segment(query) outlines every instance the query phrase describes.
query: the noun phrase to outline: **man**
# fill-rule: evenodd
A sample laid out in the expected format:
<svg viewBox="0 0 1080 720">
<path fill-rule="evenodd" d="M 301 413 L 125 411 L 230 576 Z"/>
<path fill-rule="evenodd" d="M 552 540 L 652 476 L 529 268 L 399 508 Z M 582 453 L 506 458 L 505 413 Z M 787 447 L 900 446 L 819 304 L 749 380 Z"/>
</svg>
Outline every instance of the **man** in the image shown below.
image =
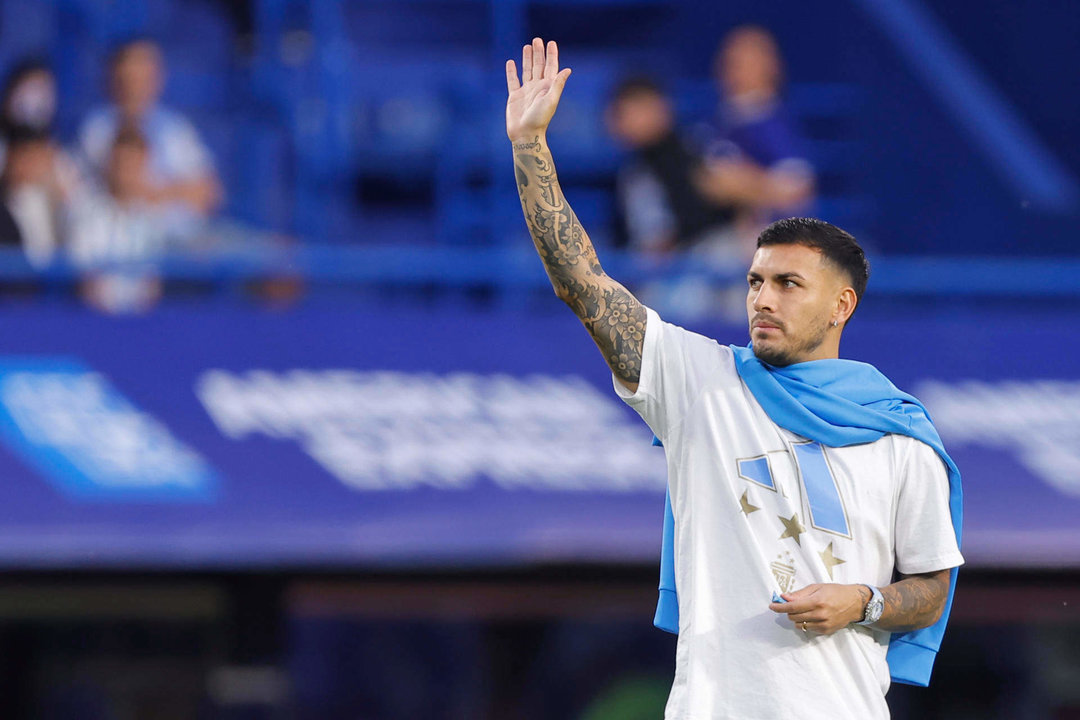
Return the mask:
<svg viewBox="0 0 1080 720">
<path fill-rule="evenodd" d="M 628 78 L 617 85 L 607 109 L 606 121 L 611 134 L 631 152 L 629 160 L 619 171 L 616 186 L 621 222 L 628 247 L 639 252 L 661 254 L 674 250 L 685 250 L 703 242 L 724 240 L 723 234 L 730 229 L 734 214 L 731 206 L 715 202 L 701 193 L 695 184 L 702 162 L 700 154 L 694 151 L 676 129 L 674 110 L 670 99 L 659 85 L 646 78 Z"/>
<path fill-rule="evenodd" d="M 807 159 L 798 127 L 787 114 L 782 99 L 783 62 L 775 38 L 762 27 L 749 25 L 735 28 L 720 43 L 714 60 L 714 77 L 721 97 L 716 138 L 709 149 L 710 163 L 701 177 L 701 189 L 708 195 L 741 207 L 740 222 L 758 229 L 770 220 L 804 210 L 812 203 L 814 194 L 814 169 Z"/>
<path fill-rule="evenodd" d="M 193 125 L 180 114 L 161 106 L 159 102 L 164 86 L 164 69 L 160 48 L 148 39 L 134 39 L 117 47 L 110 60 L 109 89 L 113 105 L 92 112 L 80 129 L 79 144 L 83 155 L 101 175 L 106 174 L 115 138 L 120 128 L 126 126 L 136 127 L 147 138 L 154 203 L 172 205 L 178 232 L 184 222 L 192 224 L 212 213 L 221 202 L 221 190 L 210 154 Z"/>
<path fill-rule="evenodd" d="M 959 552 L 959 477 L 918 402 L 898 391 L 870 366 L 838 360 L 840 337 L 865 288 L 868 268 L 860 248 L 846 232 L 818 220 L 780 221 L 763 232 L 748 275 L 747 309 L 753 349 L 727 347 L 669 324 L 604 273 L 590 241 L 560 189 L 545 134 L 571 71 L 558 69 L 557 45 L 536 39 L 523 49 L 521 81 L 513 61 L 507 61 L 507 131 L 513 147 L 518 189 L 529 230 L 557 294 L 575 311 L 608 362 L 619 394 L 641 414 L 666 447 L 672 515 L 673 578 L 678 601 L 676 672 L 665 715 L 668 720 L 791 720 L 888 718 L 884 695 L 891 677 L 924 684 L 944 627 L 939 623 L 951 596 L 951 570 L 964 562 Z M 672 614 L 661 606 L 657 619 L 665 626 Z"/>
</svg>

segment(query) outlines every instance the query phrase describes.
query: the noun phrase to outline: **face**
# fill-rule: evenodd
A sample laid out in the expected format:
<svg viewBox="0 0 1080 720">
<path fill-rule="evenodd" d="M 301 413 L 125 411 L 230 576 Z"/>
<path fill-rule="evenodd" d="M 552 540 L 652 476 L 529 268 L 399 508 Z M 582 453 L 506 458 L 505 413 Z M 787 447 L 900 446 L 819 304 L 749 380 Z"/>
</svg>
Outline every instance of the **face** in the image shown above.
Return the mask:
<svg viewBox="0 0 1080 720">
<path fill-rule="evenodd" d="M 161 93 L 163 81 L 160 52 L 153 43 L 138 43 L 126 49 L 113 67 L 111 79 L 111 89 L 114 100 L 124 114 L 130 118 L 137 118 L 157 100 Z"/>
<path fill-rule="evenodd" d="M 757 29 L 750 28 L 733 33 L 718 53 L 715 71 L 717 79 L 728 96 L 775 92 L 780 77 L 780 59 L 773 39 L 766 33 Z"/>
<path fill-rule="evenodd" d="M 23 78 L 12 91 L 6 112 L 10 121 L 14 124 L 23 125 L 37 129 L 46 129 L 51 124 L 56 108 L 56 92 L 55 81 L 52 74 L 42 69 L 30 73 Z"/>
<path fill-rule="evenodd" d="M 803 361 L 837 357 L 839 344 L 839 329 L 832 326 L 834 319 L 842 325 L 854 307 L 854 292 L 848 285 L 843 273 L 825 260 L 818 250 L 797 243 L 760 247 L 755 254 L 748 276 L 747 309 L 753 350 L 758 358 L 771 365 L 784 366 Z"/>
<path fill-rule="evenodd" d="M 668 133 L 673 124 L 673 114 L 669 103 L 662 95 L 651 93 L 640 93 L 628 96 L 616 102 L 612 107 L 608 117 L 611 132 L 619 140 L 632 148 L 647 146 L 659 140 Z"/>
<path fill-rule="evenodd" d="M 22 144 L 9 148 L 3 173 L 5 183 L 9 189 L 13 189 L 25 186 L 42 185 L 47 184 L 52 165 L 53 155 L 51 146 L 46 141 L 35 141 Z"/>
</svg>

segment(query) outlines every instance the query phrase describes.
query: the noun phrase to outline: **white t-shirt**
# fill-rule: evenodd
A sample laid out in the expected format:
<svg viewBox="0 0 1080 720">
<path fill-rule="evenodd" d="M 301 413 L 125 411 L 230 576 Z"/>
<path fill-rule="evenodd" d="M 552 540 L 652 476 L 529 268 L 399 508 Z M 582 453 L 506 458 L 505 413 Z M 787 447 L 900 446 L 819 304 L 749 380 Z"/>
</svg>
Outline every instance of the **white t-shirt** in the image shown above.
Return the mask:
<svg viewBox="0 0 1080 720">
<path fill-rule="evenodd" d="M 887 435 L 872 443 L 840 448 L 823 447 L 780 428 L 771 421 L 737 373 L 731 348 L 663 321 L 649 309 L 639 387 L 632 395 L 615 380 L 616 392 L 641 415 L 664 444 L 675 525 L 674 559 L 679 601 L 679 630 L 675 677 L 665 715 L 666 720 L 873 720 L 890 716 L 884 697 L 890 683 L 886 657 L 889 633 L 853 625 L 830 636 L 806 634 L 768 608 L 772 591 L 793 591 L 814 583 L 864 583 L 882 587 L 893 581 L 894 570 L 911 575 L 962 565 L 949 511 L 947 470 L 932 448 L 907 436 Z"/>
</svg>

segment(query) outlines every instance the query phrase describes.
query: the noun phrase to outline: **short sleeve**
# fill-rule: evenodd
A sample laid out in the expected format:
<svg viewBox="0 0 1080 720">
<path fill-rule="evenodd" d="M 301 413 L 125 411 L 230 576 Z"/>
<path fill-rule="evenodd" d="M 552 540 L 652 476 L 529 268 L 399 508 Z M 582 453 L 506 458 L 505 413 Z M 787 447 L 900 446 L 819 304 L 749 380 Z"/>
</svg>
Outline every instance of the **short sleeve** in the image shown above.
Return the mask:
<svg viewBox="0 0 1080 720">
<path fill-rule="evenodd" d="M 613 385 L 616 392 L 624 401 L 638 412 L 661 441 L 665 441 L 670 431 L 680 423 L 691 405 L 701 394 L 706 383 L 728 378 L 733 382 L 739 381 L 731 359 L 731 349 L 713 340 L 663 321 L 655 311 L 647 307 L 647 319 L 642 354 L 642 366 L 637 392 L 631 393 L 613 376 Z"/>
<path fill-rule="evenodd" d="M 895 529 L 896 570 L 904 574 L 920 574 L 952 568 L 963 564 L 964 560 L 959 550 L 949 508 L 949 484 L 946 466 L 934 450 L 922 442 L 910 440 L 910 448 L 902 466 Z"/>
<path fill-rule="evenodd" d="M 112 114 L 105 110 L 97 110 L 90 114 L 79 129 L 78 140 L 78 150 L 83 160 L 99 173 L 104 169 L 116 131 L 116 121 Z"/>
<path fill-rule="evenodd" d="M 162 144 L 161 150 L 165 159 L 165 172 L 170 178 L 185 179 L 195 179 L 213 172 L 213 162 L 209 151 L 203 142 L 193 124 L 185 118 L 175 115 L 171 117 L 166 130 L 160 139 Z"/>
</svg>

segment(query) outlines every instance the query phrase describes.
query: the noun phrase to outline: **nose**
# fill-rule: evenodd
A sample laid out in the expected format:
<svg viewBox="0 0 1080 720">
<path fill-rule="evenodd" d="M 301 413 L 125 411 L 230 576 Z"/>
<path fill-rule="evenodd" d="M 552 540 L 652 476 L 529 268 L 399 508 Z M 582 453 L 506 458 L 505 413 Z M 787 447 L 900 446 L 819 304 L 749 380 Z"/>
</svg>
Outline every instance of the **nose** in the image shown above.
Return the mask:
<svg viewBox="0 0 1080 720">
<path fill-rule="evenodd" d="M 769 284 L 763 282 L 753 295 L 753 307 L 756 312 L 771 311 L 775 311 L 775 295 L 769 288 Z"/>
</svg>

